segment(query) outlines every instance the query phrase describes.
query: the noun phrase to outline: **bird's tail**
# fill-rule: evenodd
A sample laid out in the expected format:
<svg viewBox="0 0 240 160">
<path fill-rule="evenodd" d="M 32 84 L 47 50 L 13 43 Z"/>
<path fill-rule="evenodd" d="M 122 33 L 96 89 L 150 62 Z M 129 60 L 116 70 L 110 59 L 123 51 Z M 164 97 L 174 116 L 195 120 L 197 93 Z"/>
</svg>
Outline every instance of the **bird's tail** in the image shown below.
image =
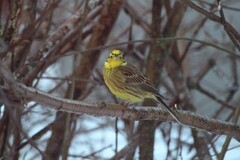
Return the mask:
<svg viewBox="0 0 240 160">
<path fill-rule="evenodd" d="M 182 124 L 179 119 L 177 115 L 175 115 L 177 114 L 173 112 L 169 107 L 162 99 L 161 97 L 156 97 L 158 101 L 158 103 L 161 103 L 164 107 L 171 115 L 179 124 Z"/>
</svg>

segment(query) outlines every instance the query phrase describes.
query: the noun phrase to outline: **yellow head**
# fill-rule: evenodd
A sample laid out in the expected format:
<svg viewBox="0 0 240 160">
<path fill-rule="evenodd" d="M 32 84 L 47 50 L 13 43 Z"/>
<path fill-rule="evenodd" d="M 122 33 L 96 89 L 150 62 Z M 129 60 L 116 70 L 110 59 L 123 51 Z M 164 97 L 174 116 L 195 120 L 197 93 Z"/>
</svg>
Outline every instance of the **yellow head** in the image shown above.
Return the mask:
<svg viewBox="0 0 240 160">
<path fill-rule="evenodd" d="M 123 55 L 121 51 L 117 49 L 115 49 L 111 51 L 107 60 L 105 61 L 104 66 L 106 69 L 110 69 L 121 66 L 125 66 L 127 63 L 124 59 Z"/>
</svg>

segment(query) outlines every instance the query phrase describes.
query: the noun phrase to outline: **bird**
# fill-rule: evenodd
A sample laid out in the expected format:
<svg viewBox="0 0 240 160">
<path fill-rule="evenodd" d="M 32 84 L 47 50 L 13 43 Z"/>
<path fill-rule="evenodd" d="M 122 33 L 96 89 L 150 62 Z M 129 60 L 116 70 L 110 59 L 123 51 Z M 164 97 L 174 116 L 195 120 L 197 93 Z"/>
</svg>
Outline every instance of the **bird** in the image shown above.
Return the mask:
<svg viewBox="0 0 240 160">
<path fill-rule="evenodd" d="M 129 63 L 125 60 L 122 52 L 118 49 L 113 49 L 104 63 L 103 70 L 103 78 L 105 83 L 108 87 L 111 92 L 117 97 L 127 102 L 134 103 L 138 103 L 144 101 L 144 99 L 150 99 L 157 103 L 162 105 L 179 124 L 181 124 L 181 123 L 178 117 L 169 107 L 164 101 L 163 98 L 164 98 L 159 92 L 155 85 L 137 68 L 133 65 Z"/>
</svg>

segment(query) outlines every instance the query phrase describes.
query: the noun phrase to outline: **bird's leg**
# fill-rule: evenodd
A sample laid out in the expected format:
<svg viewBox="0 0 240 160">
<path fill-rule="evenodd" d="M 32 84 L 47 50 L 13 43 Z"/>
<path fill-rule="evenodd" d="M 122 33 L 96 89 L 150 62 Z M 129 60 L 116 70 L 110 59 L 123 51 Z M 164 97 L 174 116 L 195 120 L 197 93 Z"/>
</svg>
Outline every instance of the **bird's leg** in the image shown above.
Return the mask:
<svg viewBox="0 0 240 160">
<path fill-rule="evenodd" d="M 134 106 L 134 104 L 129 101 L 125 101 L 121 103 L 122 105 L 129 109 L 132 109 Z"/>
<path fill-rule="evenodd" d="M 101 102 L 96 104 L 102 109 L 106 108 L 106 106 L 107 106 L 105 102 Z"/>
</svg>

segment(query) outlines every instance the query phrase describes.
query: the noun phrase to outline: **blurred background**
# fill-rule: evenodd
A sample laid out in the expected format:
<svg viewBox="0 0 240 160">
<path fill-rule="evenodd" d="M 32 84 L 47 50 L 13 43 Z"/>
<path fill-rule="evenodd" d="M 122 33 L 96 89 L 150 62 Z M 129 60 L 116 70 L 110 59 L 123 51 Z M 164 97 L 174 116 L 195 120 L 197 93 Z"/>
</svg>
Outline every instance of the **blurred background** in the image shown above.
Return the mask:
<svg viewBox="0 0 240 160">
<path fill-rule="evenodd" d="M 0 55 L 2 62 L 8 66 L 18 81 L 26 85 L 59 97 L 73 99 L 90 103 L 122 103 L 111 94 L 105 85 L 102 76 L 103 63 L 112 49 L 117 48 L 123 51 L 126 60 L 136 66 L 158 86 L 161 94 L 166 97 L 166 101 L 171 107 L 175 104 L 182 110 L 187 110 L 207 117 L 229 122 L 238 123 L 240 100 L 239 80 L 240 74 L 240 39 L 239 32 L 240 2 L 236 0 L 209 1 L 199 0 L 153 0 L 149 1 L 141 0 L 60 0 L 12 0 L 8 1 L 4 0 L 0 2 Z M 161 159 L 219 159 L 236 160 L 240 158 L 239 150 L 240 146 L 239 142 L 226 136 L 214 134 L 174 123 L 150 121 L 133 121 L 111 117 L 97 117 L 57 111 L 25 98 L 17 99 L 1 90 L 0 123 L 0 159 L 71 159 L 125 159 L 129 160 L 136 159 Z M 1 88 L 4 88 L 4 83 L 1 79 Z"/>
</svg>

